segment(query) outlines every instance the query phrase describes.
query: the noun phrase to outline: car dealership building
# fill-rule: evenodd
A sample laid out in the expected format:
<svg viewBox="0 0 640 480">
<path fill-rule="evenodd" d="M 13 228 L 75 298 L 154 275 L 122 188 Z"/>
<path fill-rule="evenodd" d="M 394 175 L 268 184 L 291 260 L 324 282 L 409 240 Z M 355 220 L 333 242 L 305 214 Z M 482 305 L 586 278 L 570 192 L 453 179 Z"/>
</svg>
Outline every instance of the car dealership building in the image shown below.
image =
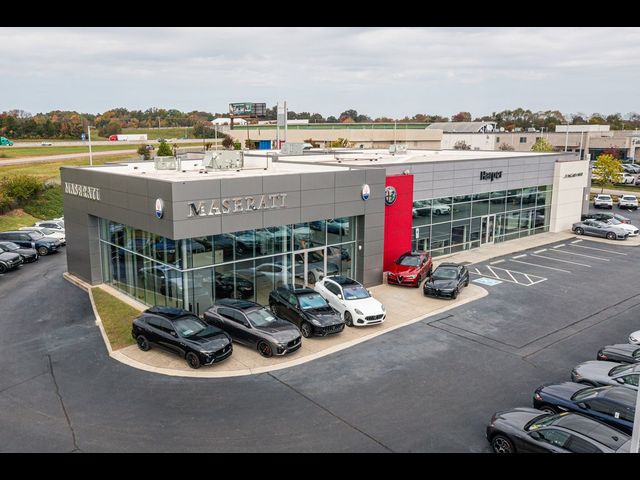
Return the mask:
<svg viewBox="0 0 640 480">
<path fill-rule="evenodd" d="M 119 163 L 93 167 L 63 167 L 61 171 L 67 243 L 68 272 L 91 284 L 107 283 L 145 303 L 177 306 L 201 313 L 218 298 L 242 297 L 266 304 L 270 290 L 281 284 L 293 282 L 312 285 L 323 275 L 344 274 L 371 286 L 383 282 L 383 271 L 401 254 L 409 250 L 427 250 L 433 257 L 544 232 L 567 230 L 578 220 L 588 198 L 589 162 L 579 160 L 576 153 L 529 153 L 398 149 L 395 155 L 385 150 L 310 151 L 300 155 L 282 155 L 276 151 L 222 151 L 161 158 L 148 162 Z"/>
</svg>

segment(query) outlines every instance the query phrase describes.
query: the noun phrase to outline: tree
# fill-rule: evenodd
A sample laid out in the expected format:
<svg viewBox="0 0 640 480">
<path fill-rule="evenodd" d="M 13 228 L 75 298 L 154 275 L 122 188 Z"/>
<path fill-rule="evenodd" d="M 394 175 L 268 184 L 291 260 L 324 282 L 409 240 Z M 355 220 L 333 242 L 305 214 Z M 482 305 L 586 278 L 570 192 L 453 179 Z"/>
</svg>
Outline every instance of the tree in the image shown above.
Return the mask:
<svg viewBox="0 0 640 480">
<path fill-rule="evenodd" d="M 334 116 L 329 116 L 327 119 L 327 123 L 338 123 L 338 119 Z"/>
<path fill-rule="evenodd" d="M 603 154 L 604 154 L 613 156 L 615 159 L 620 160 L 621 156 L 621 152 L 619 149 L 613 148 L 609 148 L 605 150 L 604 149 Z"/>
<path fill-rule="evenodd" d="M 603 192 L 605 184 L 619 183 L 621 179 L 621 174 L 623 171 L 620 161 L 608 154 L 600 154 L 594 163 L 594 169 L 593 176 L 598 179 L 602 186 L 601 194 Z"/>
<path fill-rule="evenodd" d="M 330 147 L 333 148 L 342 148 L 347 146 L 348 144 L 348 140 L 344 138 L 339 138 L 334 141 L 330 141 Z"/>
<path fill-rule="evenodd" d="M 467 144 L 464 140 L 461 140 L 455 143 L 453 148 L 456 150 L 471 150 L 471 146 Z"/>
<path fill-rule="evenodd" d="M 226 133 L 224 137 L 222 140 L 222 146 L 225 148 L 229 148 L 233 147 L 233 137 L 232 139 L 230 135 L 226 135 Z"/>
<path fill-rule="evenodd" d="M 341 113 L 339 117 L 339 122 L 343 122 L 345 118 L 351 118 L 354 122 L 358 115 L 357 111 L 353 109 L 349 109 Z"/>
<path fill-rule="evenodd" d="M 531 146 L 531 151 L 538 152 L 553 152 L 554 148 L 552 144 L 545 139 L 541 137 L 536 140 L 536 141 L 532 147 Z"/>
<path fill-rule="evenodd" d="M 149 160 L 150 158 L 150 151 L 147 147 L 147 145 L 140 145 L 137 151 L 138 154 L 143 157 L 144 160 Z"/>
<path fill-rule="evenodd" d="M 470 112 L 460 112 L 452 116 L 452 118 L 451 118 L 453 122 L 470 122 L 472 117 Z"/>
<path fill-rule="evenodd" d="M 514 147 L 504 142 L 498 146 L 498 150 L 505 151 L 513 151 L 514 149 Z"/>
<path fill-rule="evenodd" d="M 245 148 L 249 149 L 253 149 L 257 148 L 256 146 L 256 142 L 250 139 L 245 139 Z"/>
<path fill-rule="evenodd" d="M 122 128 L 121 123 L 115 120 L 111 120 L 105 125 L 104 125 L 98 129 L 98 134 L 102 137 L 108 138 L 109 136 L 118 134 L 122 132 Z M 65 130 L 69 131 L 68 128 Z"/>
<path fill-rule="evenodd" d="M 172 156 L 173 154 L 171 147 L 168 143 L 164 142 L 161 142 L 158 149 L 157 154 L 157 156 Z"/>
</svg>

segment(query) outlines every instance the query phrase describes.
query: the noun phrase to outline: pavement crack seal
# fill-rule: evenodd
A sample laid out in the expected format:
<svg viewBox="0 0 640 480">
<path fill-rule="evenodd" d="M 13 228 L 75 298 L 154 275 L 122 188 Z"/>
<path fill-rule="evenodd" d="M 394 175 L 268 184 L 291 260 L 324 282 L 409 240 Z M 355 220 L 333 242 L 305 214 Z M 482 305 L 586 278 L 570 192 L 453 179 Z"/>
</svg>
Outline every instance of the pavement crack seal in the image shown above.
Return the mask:
<svg viewBox="0 0 640 480">
<path fill-rule="evenodd" d="M 52 378 L 55 388 L 55 392 L 60 402 L 66 421 L 71 433 L 74 449 L 70 452 L 82 452 L 77 443 L 76 435 L 72 424 L 66 408 L 62 397 L 59 390 L 59 386 L 56 379 L 53 368 L 52 362 L 51 355 L 47 354 L 48 361 L 49 367 L 49 372 Z"/>
<path fill-rule="evenodd" d="M 396 453 L 395 451 L 377 439 L 341 417 L 303 393 L 271 373 L 266 373 L 275 380 L 291 390 L 327 413 L 341 422 L 365 436 L 386 450 L 392 453 Z"/>
</svg>

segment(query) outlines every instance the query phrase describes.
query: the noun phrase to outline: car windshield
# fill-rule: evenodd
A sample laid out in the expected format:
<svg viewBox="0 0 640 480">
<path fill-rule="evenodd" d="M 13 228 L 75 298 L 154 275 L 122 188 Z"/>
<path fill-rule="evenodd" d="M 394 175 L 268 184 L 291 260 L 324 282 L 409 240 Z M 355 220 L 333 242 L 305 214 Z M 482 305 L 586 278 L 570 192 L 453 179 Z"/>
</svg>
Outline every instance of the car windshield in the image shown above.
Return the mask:
<svg viewBox="0 0 640 480">
<path fill-rule="evenodd" d="M 622 365 L 614 367 L 610 370 L 608 374 L 609 376 L 613 376 L 631 370 L 633 367 L 633 365 Z"/>
<path fill-rule="evenodd" d="M 598 198 L 601 200 L 611 200 L 611 197 L 607 195 L 605 196 L 599 196 Z"/>
<path fill-rule="evenodd" d="M 176 330 L 181 337 L 187 338 L 203 333 L 210 327 L 208 326 L 197 317 L 193 316 L 185 316 L 174 320 L 173 324 Z"/>
<path fill-rule="evenodd" d="M 405 266 L 419 266 L 420 258 L 416 256 L 412 256 L 406 255 L 408 256 L 402 256 L 397 262 L 397 264 Z"/>
<path fill-rule="evenodd" d="M 451 280 L 457 278 L 457 269 L 453 267 L 438 267 L 433 273 L 432 278 L 435 280 L 441 280 L 439 279 L 447 280 Z"/>
<path fill-rule="evenodd" d="M 619 225 L 623 223 L 614 218 L 613 218 L 608 221 L 611 225 Z"/>
<path fill-rule="evenodd" d="M 343 286 L 344 296 L 344 300 L 353 300 L 360 299 L 369 298 L 370 296 L 367 290 L 363 286 L 359 285 L 349 285 L 347 286 Z"/>
<path fill-rule="evenodd" d="M 41 227 L 40 232 L 46 235 L 49 235 L 57 233 L 58 232 L 54 232 L 56 231 L 49 228 L 42 228 Z"/>
<path fill-rule="evenodd" d="M 0 244 L 0 246 L 5 250 L 10 251 L 14 251 L 19 249 L 20 247 L 16 244 L 12 242 L 4 242 Z"/>
<path fill-rule="evenodd" d="M 269 326 L 277 321 L 273 314 L 269 311 L 263 308 L 247 313 L 247 316 L 252 326 L 257 327 L 262 327 Z"/>
<path fill-rule="evenodd" d="M 29 236 L 32 240 L 36 240 L 40 239 L 44 237 L 44 235 L 38 232 L 34 231 L 30 231 L 28 234 Z"/>
<path fill-rule="evenodd" d="M 592 397 L 596 397 L 600 391 L 606 390 L 610 387 L 598 387 L 596 388 L 591 387 L 583 389 L 576 392 L 571 398 L 572 400 L 577 401 L 581 401 Z"/>
<path fill-rule="evenodd" d="M 525 430 L 530 431 L 536 430 L 542 427 L 548 426 L 553 424 L 560 418 L 567 413 L 560 413 L 562 414 L 550 415 L 542 415 L 535 418 L 525 426 Z"/>
<path fill-rule="evenodd" d="M 622 199 L 626 201 L 636 201 L 637 199 L 636 197 L 632 196 L 623 196 Z"/>
<path fill-rule="evenodd" d="M 328 305 L 325 299 L 320 295 L 316 293 L 312 294 L 311 293 L 298 296 L 300 307 L 304 310 L 325 308 Z"/>
</svg>

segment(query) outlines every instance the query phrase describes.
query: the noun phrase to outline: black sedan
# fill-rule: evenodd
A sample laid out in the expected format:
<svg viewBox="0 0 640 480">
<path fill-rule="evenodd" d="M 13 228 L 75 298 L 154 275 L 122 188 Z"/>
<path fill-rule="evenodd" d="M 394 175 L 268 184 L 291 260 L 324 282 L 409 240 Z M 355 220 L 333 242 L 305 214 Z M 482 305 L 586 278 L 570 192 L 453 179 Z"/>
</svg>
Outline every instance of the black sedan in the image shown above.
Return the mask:
<svg viewBox="0 0 640 480">
<path fill-rule="evenodd" d="M 602 347 L 597 354 L 597 360 L 627 363 L 631 364 L 634 363 L 640 363 L 640 345 L 626 344 L 616 344 Z"/>
<path fill-rule="evenodd" d="M 25 264 L 26 263 L 31 263 L 37 261 L 39 258 L 38 253 L 35 249 L 31 248 L 23 248 L 16 244 L 12 242 L 6 241 L 0 241 L 0 251 L 15 253 L 21 256 Z"/>
<path fill-rule="evenodd" d="M 289 354 L 301 348 L 301 334 L 299 329 L 290 322 L 279 318 L 259 304 L 245 300 L 235 299 L 224 299 L 218 301 L 204 313 L 204 319 L 208 324 L 216 326 L 229 334 L 235 342 L 257 349 L 259 353 L 265 357 Z"/>
<path fill-rule="evenodd" d="M 569 411 L 579 413 L 603 422 L 626 433 L 631 434 L 635 412 L 636 394 L 633 390 L 621 386 L 591 387 L 586 387 L 582 384 L 571 382 L 566 382 L 559 384 L 542 386 L 536 389 L 533 400 L 533 406 L 538 409 L 550 413 L 557 413 L 563 411 Z"/>
<path fill-rule="evenodd" d="M 208 325 L 190 312 L 180 309 L 169 307 L 156 306 L 146 310 L 133 321 L 132 332 L 133 337 L 142 351 L 148 351 L 152 344 L 184 357 L 190 367 L 196 369 L 203 365 L 208 365 L 219 362 L 229 357 L 233 349 L 231 337 L 218 328 Z"/>
<path fill-rule="evenodd" d="M 469 285 L 469 276 L 468 269 L 463 265 L 452 263 L 442 263 L 435 269 L 423 286 L 423 292 L 425 296 L 448 297 L 456 299 L 461 289 Z"/>
<path fill-rule="evenodd" d="M 621 452 L 628 453 L 630 449 L 630 436 L 596 420 L 578 414 L 566 412 L 554 415 L 547 414 L 535 409 L 522 407 L 495 413 L 486 429 L 486 437 L 496 453 L 608 453 Z"/>
<path fill-rule="evenodd" d="M 307 338 L 314 336 L 324 336 L 344 331 L 345 323 L 338 312 L 332 308 L 320 294 L 314 290 L 300 286 L 283 285 L 270 293 L 269 302 L 270 308 L 276 316 L 290 321 L 299 327 L 303 336 Z"/>
</svg>

